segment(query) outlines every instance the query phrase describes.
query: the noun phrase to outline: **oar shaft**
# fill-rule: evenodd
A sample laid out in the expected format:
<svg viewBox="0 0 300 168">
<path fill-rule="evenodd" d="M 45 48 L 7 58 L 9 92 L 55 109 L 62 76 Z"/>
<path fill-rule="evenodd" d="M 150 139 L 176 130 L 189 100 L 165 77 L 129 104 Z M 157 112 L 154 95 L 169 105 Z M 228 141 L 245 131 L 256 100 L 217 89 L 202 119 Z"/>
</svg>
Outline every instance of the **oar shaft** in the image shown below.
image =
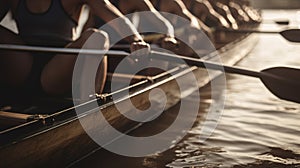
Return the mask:
<svg viewBox="0 0 300 168">
<path fill-rule="evenodd" d="M 291 42 L 295 42 L 299 43 L 300 41 L 300 29 L 288 29 L 281 31 L 270 31 L 254 30 L 241 30 L 225 29 L 217 29 L 220 31 L 236 33 L 256 33 L 273 34 L 279 34 L 287 40 Z"/>
<path fill-rule="evenodd" d="M 129 53 L 122 51 L 108 50 L 110 51 L 91 49 L 84 49 L 68 48 L 64 48 L 46 47 L 26 46 L 22 45 L 1 44 L 0 44 L 0 50 L 20 51 L 29 52 L 43 52 L 47 53 L 66 54 L 70 54 L 75 55 L 79 54 L 96 55 L 104 55 L 102 54 L 115 55 L 128 56 L 129 54 Z"/>
<path fill-rule="evenodd" d="M 223 71 L 225 70 L 225 72 L 232 73 L 241 74 L 254 77 L 259 77 L 259 72 L 257 72 L 245 69 L 232 67 L 223 65 L 216 63 L 201 60 L 197 58 L 192 58 L 184 56 L 181 56 L 173 54 L 163 53 L 164 52 L 151 51 L 150 53 L 150 57 L 155 59 L 162 60 L 170 61 L 174 62 L 178 62 L 179 60 L 183 60 L 188 64 L 193 66 L 197 66 L 209 69 L 211 69 Z M 123 51 L 113 50 L 106 51 L 102 50 L 81 49 L 65 48 L 57 48 L 45 47 L 25 46 L 19 45 L 1 44 L 0 46 L 0 50 L 24 51 L 31 52 L 41 52 L 52 53 L 73 54 L 78 54 L 97 55 L 101 55 L 105 54 L 112 55 L 126 56 L 131 55 L 128 53 Z"/>
<path fill-rule="evenodd" d="M 184 60 L 188 65 L 201 67 L 209 69 L 217 70 L 229 73 L 232 73 L 245 75 L 253 77 L 259 77 L 260 75 L 260 73 L 255 71 L 249 70 L 242 68 L 233 67 L 207 61 L 200 60 L 199 58 L 192 58 L 184 56 L 180 56 L 178 55 L 165 53 L 153 51 L 151 51 L 150 57 L 154 59 L 164 60 L 167 61 L 176 62 L 180 63 L 181 61 L 179 60 Z"/>
<path fill-rule="evenodd" d="M 223 66 L 226 73 L 231 73 L 238 74 L 247 75 L 247 76 L 259 78 L 260 76 L 260 72 L 250 70 L 243 68 L 232 67 L 224 65 Z"/>
<path fill-rule="evenodd" d="M 222 31 L 234 33 L 255 33 L 270 34 L 277 34 L 281 32 L 278 31 L 269 31 L 255 30 L 245 30 L 239 29 L 241 30 L 226 29 L 220 29 L 220 31 Z"/>
</svg>

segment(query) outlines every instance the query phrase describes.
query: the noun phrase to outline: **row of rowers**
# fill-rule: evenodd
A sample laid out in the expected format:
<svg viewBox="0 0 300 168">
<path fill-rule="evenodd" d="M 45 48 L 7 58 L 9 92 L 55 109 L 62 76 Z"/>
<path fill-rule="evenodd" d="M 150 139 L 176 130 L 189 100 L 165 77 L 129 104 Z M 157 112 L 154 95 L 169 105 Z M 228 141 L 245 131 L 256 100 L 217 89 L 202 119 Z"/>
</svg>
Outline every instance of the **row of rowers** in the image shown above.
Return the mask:
<svg viewBox="0 0 300 168">
<path fill-rule="evenodd" d="M 180 46 L 175 37 L 176 30 L 183 26 L 190 27 L 190 30 L 202 30 L 210 37 L 212 37 L 211 28 L 221 27 L 226 28 L 237 29 L 241 26 L 260 22 L 260 13 L 251 8 L 246 0 L 174 0 L 66 0 L 2 0 L 0 3 L 0 19 L 1 21 L 10 10 L 17 25 L 18 30 L 17 34 L 0 25 L 0 33 L 1 39 L 0 44 L 10 44 L 31 45 L 52 47 L 81 48 L 85 45 L 90 48 L 104 49 L 108 49 L 110 45 L 111 36 L 117 34 L 123 38 L 130 46 L 131 52 L 136 51 L 139 55 L 143 55 L 150 48 L 131 21 L 123 15 L 139 11 L 148 11 L 145 16 L 141 16 L 140 21 L 147 20 L 147 23 L 152 26 L 165 35 L 158 42 L 161 47 L 174 52 L 180 52 L 188 55 L 184 48 Z M 33 89 L 37 92 L 45 93 L 54 95 L 63 94 L 70 91 L 71 87 L 73 69 L 76 61 L 76 56 L 65 55 L 61 54 L 46 54 L 25 52 L 7 51 L 0 51 L 1 58 L 0 75 L 0 84 L 1 88 L 7 88 L 15 90 Z M 96 88 L 96 92 L 102 92 L 106 78 L 108 60 L 104 57 L 97 71 Z M 78 22 L 84 5 L 89 6 L 90 15 L 79 38 L 74 41 L 74 29 L 78 26 Z M 186 19 L 188 23 L 179 23 L 178 20 L 160 13 L 158 11 L 171 13 Z M 92 27 L 98 28 L 106 23 L 109 25 L 114 32 L 109 31 L 107 32 L 97 29 L 91 29 Z M 92 42 L 86 42 L 93 33 L 93 38 Z M 114 22 L 109 22 L 115 19 L 118 20 Z"/>
<path fill-rule="evenodd" d="M 121 12 L 126 15 L 134 12 L 141 11 L 148 11 L 149 17 L 153 16 L 153 18 L 146 21 L 151 23 L 144 27 L 150 26 L 150 24 L 154 24 L 162 30 L 165 29 L 165 32 L 171 33 L 173 28 L 167 27 L 170 22 L 175 29 L 179 29 L 187 25 L 182 23 L 177 19 L 171 18 L 175 16 L 172 16 L 165 13 L 169 13 L 183 18 L 189 21 L 188 25 L 196 29 L 203 30 L 208 36 L 212 31 L 212 29 L 220 27 L 226 28 L 237 29 L 244 26 L 248 26 L 257 23 L 261 22 L 261 17 L 259 12 L 251 7 L 248 0 L 145 0 L 135 1 L 131 0 L 127 1 L 121 0 L 110 0 L 110 3 L 115 7 Z M 85 25 L 85 29 L 91 27 L 99 28 L 107 22 L 100 18 L 96 15 L 91 12 L 87 24 Z M 157 11 L 161 12 L 163 16 L 157 13 Z"/>
</svg>

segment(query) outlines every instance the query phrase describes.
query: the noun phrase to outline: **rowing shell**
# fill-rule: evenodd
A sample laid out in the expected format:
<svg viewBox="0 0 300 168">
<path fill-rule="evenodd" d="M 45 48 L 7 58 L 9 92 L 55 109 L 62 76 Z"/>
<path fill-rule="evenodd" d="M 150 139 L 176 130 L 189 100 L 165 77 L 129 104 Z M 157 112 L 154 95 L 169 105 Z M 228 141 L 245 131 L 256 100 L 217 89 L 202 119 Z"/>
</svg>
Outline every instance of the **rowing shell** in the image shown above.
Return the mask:
<svg viewBox="0 0 300 168">
<path fill-rule="evenodd" d="M 90 123 L 96 123 L 97 112 L 89 113 L 84 113 L 78 116 L 74 111 L 74 107 L 66 108 L 67 104 L 64 108 L 51 115 L 26 115 L 19 117 L 14 117 L 20 119 L 24 118 L 16 124 L 9 128 L 1 130 L 0 135 L 0 159 L 1 157 L 0 167 L 35 167 L 47 165 L 52 167 L 56 166 L 63 167 L 67 166 L 76 160 L 100 147 L 84 132 L 80 123 L 79 118 L 87 121 Z M 166 109 L 172 107 L 178 103 L 182 98 L 176 82 L 177 79 L 184 79 L 187 73 L 192 70 L 197 79 L 199 89 L 208 84 L 212 79 L 220 75 L 220 72 L 216 72 L 208 78 L 206 69 L 201 69 L 194 67 L 185 67 L 179 66 L 172 69 L 168 73 L 164 73 L 151 77 L 151 79 L 140 77 L 135 85 L 130 86 L 131 93 L 130 96 L 120 97 L 118 101 L 121 102 L 129 99 L 136 105 L 142 108 L 149 105 L 148 95 L 150 91 L 156 88 L 162 89 L 167 97 Z M 220 55 L 224 64 L 229 65 L 233 65 L 246 56 L 256 44 L 258 37 L 254 34 L 248 34 L 218 49 L 218 51 L 203 57 L 204 60 L 213 61 Z M 112 95 L 122 93 L 122 88 L 112 93 L 101 95 L 100 108 L 107 121 L 117 129 L 123 132 L 127 132 L 137 128 L 142 123 L 134 122 L 126 118 L 121 114 L 117 110 L 114 103 L 110 99 Z M 89 103 L 88 102 L 79 106 L 89 112 Z M 51 109 L 51 100 L 46 99 L 47 107 Z M 104 136 L 109 134 L 104 127 L 101 133 Z M 90 126 L 90 129 L 99 129 L 97 124 Z M 186 87 L 187 90 L 182 90 L 187 93 L 195 92 Z M 58 102 L 56 100 L 54 104 L 64 104 L 64 102 Z M 125 109 L 129 112 L 135 109 Z M 176 74 L 170 77 L 169 73 Z"/>
</svg>

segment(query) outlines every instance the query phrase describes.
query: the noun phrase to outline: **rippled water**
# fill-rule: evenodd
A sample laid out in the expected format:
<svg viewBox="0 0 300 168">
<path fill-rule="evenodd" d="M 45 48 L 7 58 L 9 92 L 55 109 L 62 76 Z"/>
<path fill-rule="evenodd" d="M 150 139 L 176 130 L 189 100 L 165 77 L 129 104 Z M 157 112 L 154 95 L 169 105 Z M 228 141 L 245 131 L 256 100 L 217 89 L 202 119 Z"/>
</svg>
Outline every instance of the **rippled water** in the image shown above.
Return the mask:
<svg viewBox="0 0 300 168">
<path fill-rule="evenodd" d="M 202 99 L 201 112 L 195 125 L 185 138 L 173 148 L 163 153 L 148 157 L 142 158 L 132 158 L 120 156 L 104 150 L 98 151 L 73 166 L 78 167 L 86 166 L 93 167 L 199 167 L 300 167 L 300 105 L 278 99 L 270 93 L 258 79 L 233 75 L 228 75 L 227 80 L 226 103 L 224 111 L 217 128 L 207 141 L 201 143 L 200 138 L 201 124 L 207 108 L 212 101 L 207 98 Z M 274 66 L 300 66 L 300 45 L 288 42 L 278 35 L 261 35 L 260 40 L 256 47 L 245 60 L 239 63 L 239 66 L 259 70 Z M 263 14 L 266 18 L 294 16 L 295 12 L 288 12 L 280 11 L 272 12 L 268 11 Z M 165 121 L 159 121 L 150 125 L 145 125 L 135 133 L 141 135 L 148 129 L 155 129 L 164 126 Z M 201 92 L 202 95 L 209 95 L 209 90 L 204 88 Z M 170 112 L 166 115 L 172 116 L 177 115 Z M 272 28 L 272 26 L 264 25 L 265 28 Z"/>
</svg>

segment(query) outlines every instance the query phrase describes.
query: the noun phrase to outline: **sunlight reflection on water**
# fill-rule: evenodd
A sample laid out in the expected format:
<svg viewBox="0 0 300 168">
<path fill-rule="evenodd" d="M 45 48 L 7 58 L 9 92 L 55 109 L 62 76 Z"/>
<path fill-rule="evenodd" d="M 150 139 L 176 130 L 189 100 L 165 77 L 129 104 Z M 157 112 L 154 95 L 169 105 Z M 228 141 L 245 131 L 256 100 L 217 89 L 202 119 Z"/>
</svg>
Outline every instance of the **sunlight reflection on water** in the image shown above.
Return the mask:
<svg viewBox="0 0 300 168">
<path fill-rule="evenodd" d="M 242 167 L 247 166 L 273 167 L 276 166 L 282 167 L 289 166 L 293 167 L 300 166 L 300 108 L 299 104 L 279 100 L 268 91 L 259 80 L 246 77 L 229 75 L 226 106 L 223 115 L 215 132 L 205 144 L 200 144 L 198 149 L 206 148 L 205 152 L 203 151 L 201 155 L 204 159 L 200 160 L 194 159 L 192 165 L 196 166 L 200 164 L 205 167 L 231 167 L 235 165 Z M 258 44 L 248 57 L 241 62 L 238 66 L 259 70 L 274 66 L 300 66 L 300 45 L 288 42 L 278 35 L 262 35 Z M 185 158 L 186 162 L 176 159 L 167 166 L 171 167 L 187 167 L 191 166 L 190 159 Z M 189 148 L 193 142 L 197 142 L 197 133 L 201 128 L 196 127 L 191 131 L 194 134 L 186 140 L 184 148 Z M 273 13 L 265 13 L 266 17 L 271 17 Z M 262 28 L 269 28 L 270 26 L 263 25 Z M 285 12 L 280 12 L 287 15 L 291 13 Z M 288 17 L 292 20 L 296 18 Z"/>
</svg>

